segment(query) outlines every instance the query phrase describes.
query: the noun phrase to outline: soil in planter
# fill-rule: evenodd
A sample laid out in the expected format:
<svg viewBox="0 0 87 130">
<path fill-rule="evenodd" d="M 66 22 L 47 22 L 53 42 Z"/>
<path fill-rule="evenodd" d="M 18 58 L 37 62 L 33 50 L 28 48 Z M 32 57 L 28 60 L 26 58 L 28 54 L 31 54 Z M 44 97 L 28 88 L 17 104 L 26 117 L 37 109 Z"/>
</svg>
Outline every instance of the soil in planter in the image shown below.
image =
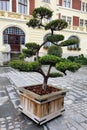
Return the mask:
<svg viewBox="0 0 87 130">
<path fill-rule="evenodd" d="M 47 86 L 46 90 L 43 90 L 41 85 L 37 85 L 35 86 L 25 87 L 25 89 L 29 90 L 39 95 L 43 95 L 52 93 L 53 92 L 60 91 L 60 89 L 52 87 L 53 86 Z"/>
</svg>

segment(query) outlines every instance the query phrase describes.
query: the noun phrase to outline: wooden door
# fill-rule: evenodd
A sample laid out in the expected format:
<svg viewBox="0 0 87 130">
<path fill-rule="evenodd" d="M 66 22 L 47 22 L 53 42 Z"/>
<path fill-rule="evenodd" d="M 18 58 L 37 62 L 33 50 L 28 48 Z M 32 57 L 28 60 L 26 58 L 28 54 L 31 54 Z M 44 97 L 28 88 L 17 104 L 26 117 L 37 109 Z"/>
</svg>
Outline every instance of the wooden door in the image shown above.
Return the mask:
<svg viewBox="0 0 87 130">
<path fill-rule="evenodd" d="M 20 51 L 20 35 L 8 35 L 8 44 L 10 44 L 11 50 L 12 51 Z"/>
</svg>

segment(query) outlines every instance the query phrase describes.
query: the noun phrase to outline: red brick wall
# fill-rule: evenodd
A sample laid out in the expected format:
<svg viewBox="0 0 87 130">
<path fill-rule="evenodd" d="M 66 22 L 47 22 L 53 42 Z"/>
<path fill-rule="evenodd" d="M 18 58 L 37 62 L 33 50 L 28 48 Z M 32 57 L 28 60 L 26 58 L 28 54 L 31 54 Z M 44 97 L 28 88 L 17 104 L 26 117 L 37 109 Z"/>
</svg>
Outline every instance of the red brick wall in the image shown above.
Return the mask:
<svg viewBox="0 0 87 130">
<path fill-rule="evenodd" d="M 30 15 L 32 15 L 32 13 L 35 7 L 35 0 L 30 0 L 30 11 L 29 9 Z"/>
<path fill-rule="evenodd" d="M 73 16 L 73 26 L 79 26 L 79 17 L 75 16 Z"/>
<path fill-rule="evenodd" d="M 16 0 L 12 0 L 12 12 L 16 12 Z"/>
<path fill-rule="evenodd" d="M 81 0 L 72 0 L 72 8 L 74 9 L 81 10 Z"/>
<path fill-rule="evenodd" d="M 62 0 L 59 0 L 59 5 L 62 6 Z"/>
</svg>

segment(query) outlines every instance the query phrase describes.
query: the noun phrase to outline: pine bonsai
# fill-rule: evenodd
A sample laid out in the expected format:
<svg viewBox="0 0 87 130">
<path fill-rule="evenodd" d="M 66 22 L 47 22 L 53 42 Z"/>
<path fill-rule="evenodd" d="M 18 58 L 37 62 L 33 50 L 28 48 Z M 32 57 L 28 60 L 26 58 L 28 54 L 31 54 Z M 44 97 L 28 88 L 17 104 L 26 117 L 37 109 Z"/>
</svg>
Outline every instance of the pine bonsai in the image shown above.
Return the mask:
<svg viewBox="0 0 87 130">
<path fill-rule="evenodd" d="M 64 41 L 64 37 L 63 35 L 55 34 L 54 35 L 54 31 L 59 31 L 66 28 L 68 26 L 67 22 L 61 19 L 59 19 L 53 20 L 48 23 L 45 26 L 43 23 L 44 19 L 48 19 L 52 17 L 52 11 L 49 10 L 43 7 L 39 7 L 41 8 L 36 8 L 33 12 L 33 19 L 32 19 L 27 23 L 28 27 L 37 28 L 42 28 L 46 30 L 50 30 L 51 31 L 50 34 L 40 46 L 35 44 L 35 43 L 29 46 L 29 43 L 27 46 L 26 44 L 27 50 L 23 50 L 23 54 L 24 52 L 26 56 L 27 55 L 31 56 L 37 52 L 37 56 L 38 56 L 40 48 L 48 42 L 50 42 L 54 45 L 56 45 L 60 47 L 71 45 L 78 43 L 76 40 L 68 40 Z M 19 69 L 21 71 L 34 71 L 40 73 L 43 77 L 44 80 L 43 83 L 42 87 L 45 91 L 47 87 L 48 78 L 52 76 L 50 72 L 51 72 L 51 69 L 53 66 L 57 68 L 56 69 L 60 71 L 64 74 L 66 75 L 66 70 L 68 70 L 74 72 L 80 68 L 81 66 L 80 64 L 68 61 L 69 60 L 63 60 L 63 59 L 56 56 L 51 55 L 47 55 L 42 57 L 36 61 L 28 63 L 29 62 L 21 61 L 14 61 L 10 62 L 10 66 L 14 68 Z M 49 66 L 46 74 L 42 68 L 42 65 L 47 65 Z M 32 52 L 31 49 L 29 51 L 28 49 L 32 46 Z M 57 74 L 56 76 L 61 76 L 61 74 Z"/>
</svg>

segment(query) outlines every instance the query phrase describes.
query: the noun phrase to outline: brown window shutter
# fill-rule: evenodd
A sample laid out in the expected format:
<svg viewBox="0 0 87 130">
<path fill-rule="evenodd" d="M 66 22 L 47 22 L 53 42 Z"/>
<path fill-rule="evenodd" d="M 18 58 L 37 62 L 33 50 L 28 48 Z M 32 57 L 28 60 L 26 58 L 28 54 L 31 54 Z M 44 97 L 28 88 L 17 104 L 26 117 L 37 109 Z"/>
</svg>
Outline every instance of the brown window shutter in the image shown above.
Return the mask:
<svg viewBox="0 0 87 130">
<path fill-rule="evenodd" d="M 59 6 L 62 6 L 62 0 L 59 0 Z"/>
<path fill-rule="evenodd" d="M 72 8 L 74 9 L 81 10 L 81 0 L 72 0 Z"/>
<path fill-rule="evenodd" d="M 75 16 L 73 16 L 73 26 L 79 26 L 79 17 Z"/>
<path fill-rule="evenodd" d="M 29 10 L 31 16 L 32 14 L 32 13 L 35 7 L 35 0 L 30 0 L 30 10 L 29 8 L 30 12 Z"/>
<path fill-rule="evenodd" d="M 12 12 L 16 12 L 16 0 L 12 0 Z"/>
</svg>

